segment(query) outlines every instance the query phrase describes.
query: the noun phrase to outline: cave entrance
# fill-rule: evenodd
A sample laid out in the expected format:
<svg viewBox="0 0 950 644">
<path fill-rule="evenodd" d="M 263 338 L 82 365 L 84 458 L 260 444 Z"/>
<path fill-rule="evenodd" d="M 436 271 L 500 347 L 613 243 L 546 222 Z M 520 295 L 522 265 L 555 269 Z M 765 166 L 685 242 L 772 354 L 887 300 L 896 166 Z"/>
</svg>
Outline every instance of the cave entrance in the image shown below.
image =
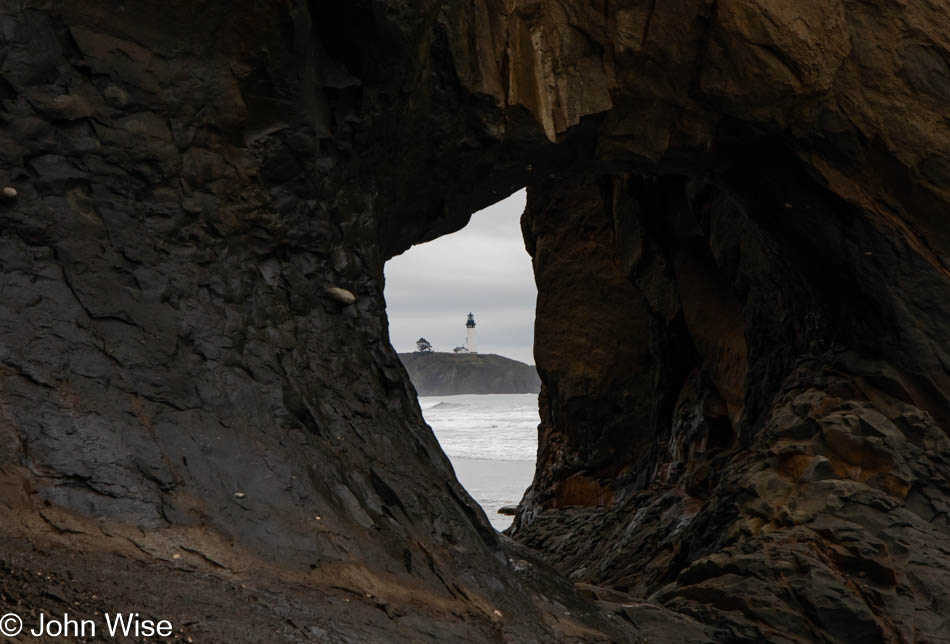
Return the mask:
<svg viewBox="0 0 950 644">
<path fill-rule="evenodd" d="M 513 517 L 498 512 L 502 508 L 517 505 L 533 477 L 537 453 L 538 397 L 540 386 L 533 360 L 533 334 L 536 294 L 532 265 L 521 234 L 520 221 L 526 199 L 524 190 L 473 215 L 469 224 L 460 231 L 417 246 L 387 262 L 385 271 L 387 308 L 391 339 L 416 388 L 423 413 L 452 464 L 460 482 L 483 508 L 496 529 L 508 528 Z"/>
</svg>

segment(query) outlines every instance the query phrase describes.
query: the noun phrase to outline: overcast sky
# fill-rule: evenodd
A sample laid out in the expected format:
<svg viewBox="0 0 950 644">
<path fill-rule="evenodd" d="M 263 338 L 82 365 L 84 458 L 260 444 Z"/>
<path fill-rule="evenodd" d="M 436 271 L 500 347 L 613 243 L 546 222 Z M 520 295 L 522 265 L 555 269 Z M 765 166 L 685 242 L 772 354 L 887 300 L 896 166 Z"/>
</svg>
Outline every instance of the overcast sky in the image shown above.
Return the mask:
<svg viewBox="0 0 950 644">
<path fill-rule="evenodd" d="M 536 291 L 530 257 L 525 250 L 519 222 L 525 203 L 525 192 L 521 191 L 503 201 L 473 215 L 470 223 L 460 231 L 414 247 L 386 263 L 386 297 L 392 345 L 400 352 L 414 352 L 416 340 L 423 336 L 432 343 L 436 351 L 447 351 L 464 344 L 466 315 L 471 311 L 475 316 L 479 353 L 495 353 L 533 364 L 533 331 Z"/>
</svg>

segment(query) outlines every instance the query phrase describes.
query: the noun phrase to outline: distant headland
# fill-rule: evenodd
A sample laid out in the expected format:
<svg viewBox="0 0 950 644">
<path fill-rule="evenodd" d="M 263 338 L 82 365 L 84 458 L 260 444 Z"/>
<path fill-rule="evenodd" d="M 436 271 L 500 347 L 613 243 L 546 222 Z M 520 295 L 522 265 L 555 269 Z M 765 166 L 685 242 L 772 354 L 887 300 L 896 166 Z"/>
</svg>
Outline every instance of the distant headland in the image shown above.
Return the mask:
<svg viewBox="0 0 950 644">
<path fill-rule="evenodd" d="M 538 393 L 540 389 L 540 380 L 534 366 L 494 354 L 425 352 L 400 353 L 399 357 L 406 368 L 419 396 L 471 394 L 529 393 Z"/>
</svg>

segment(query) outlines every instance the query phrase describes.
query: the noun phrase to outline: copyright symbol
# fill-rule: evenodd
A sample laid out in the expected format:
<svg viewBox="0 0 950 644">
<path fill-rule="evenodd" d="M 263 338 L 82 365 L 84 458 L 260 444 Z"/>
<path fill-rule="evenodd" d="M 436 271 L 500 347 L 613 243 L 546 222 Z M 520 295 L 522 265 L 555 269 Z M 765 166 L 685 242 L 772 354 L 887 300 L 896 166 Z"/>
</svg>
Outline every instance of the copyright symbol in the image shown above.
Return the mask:
<svg viewBox="0 0 950 644">
<path fill-rule="evenodd" d="M 0 634 L 10 637 L 15 637 L 20 633 L 23 627 L 22 619 L 17 615 L 13 613 L 6 613 L 0 620 Z"/>
</svg>

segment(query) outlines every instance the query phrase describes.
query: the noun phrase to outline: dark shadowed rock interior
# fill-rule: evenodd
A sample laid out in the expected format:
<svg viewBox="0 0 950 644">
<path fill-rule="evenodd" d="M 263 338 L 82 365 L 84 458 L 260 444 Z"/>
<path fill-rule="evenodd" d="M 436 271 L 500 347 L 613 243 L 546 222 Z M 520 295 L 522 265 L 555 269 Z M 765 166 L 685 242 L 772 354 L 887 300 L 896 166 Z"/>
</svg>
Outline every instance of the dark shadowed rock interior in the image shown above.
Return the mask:
<svg viewBox="0 0 950 644">
<path fill-rule="evenodd" d="M 0 613 L 17 612 L 30 627 L 41 613 L 89 616 L 123 609 L 174 622 L 176 642 L 940 642 L 950 640 L 950 11 L 945 2 L 733 0 L 373 0 L 329 1 L 24 0 L 0 4 Z M 498 535 L 464 490 L 422 417 L 407 375 L 389 343 L 383 291 L 383 263 L 414 245 L 457 230 L 478 210 L 525 186 L 530 197 L 522 225 L 538 283 L 536 362 L 542 382 L 538 469 L 509 536 Z"/>
</svg>

